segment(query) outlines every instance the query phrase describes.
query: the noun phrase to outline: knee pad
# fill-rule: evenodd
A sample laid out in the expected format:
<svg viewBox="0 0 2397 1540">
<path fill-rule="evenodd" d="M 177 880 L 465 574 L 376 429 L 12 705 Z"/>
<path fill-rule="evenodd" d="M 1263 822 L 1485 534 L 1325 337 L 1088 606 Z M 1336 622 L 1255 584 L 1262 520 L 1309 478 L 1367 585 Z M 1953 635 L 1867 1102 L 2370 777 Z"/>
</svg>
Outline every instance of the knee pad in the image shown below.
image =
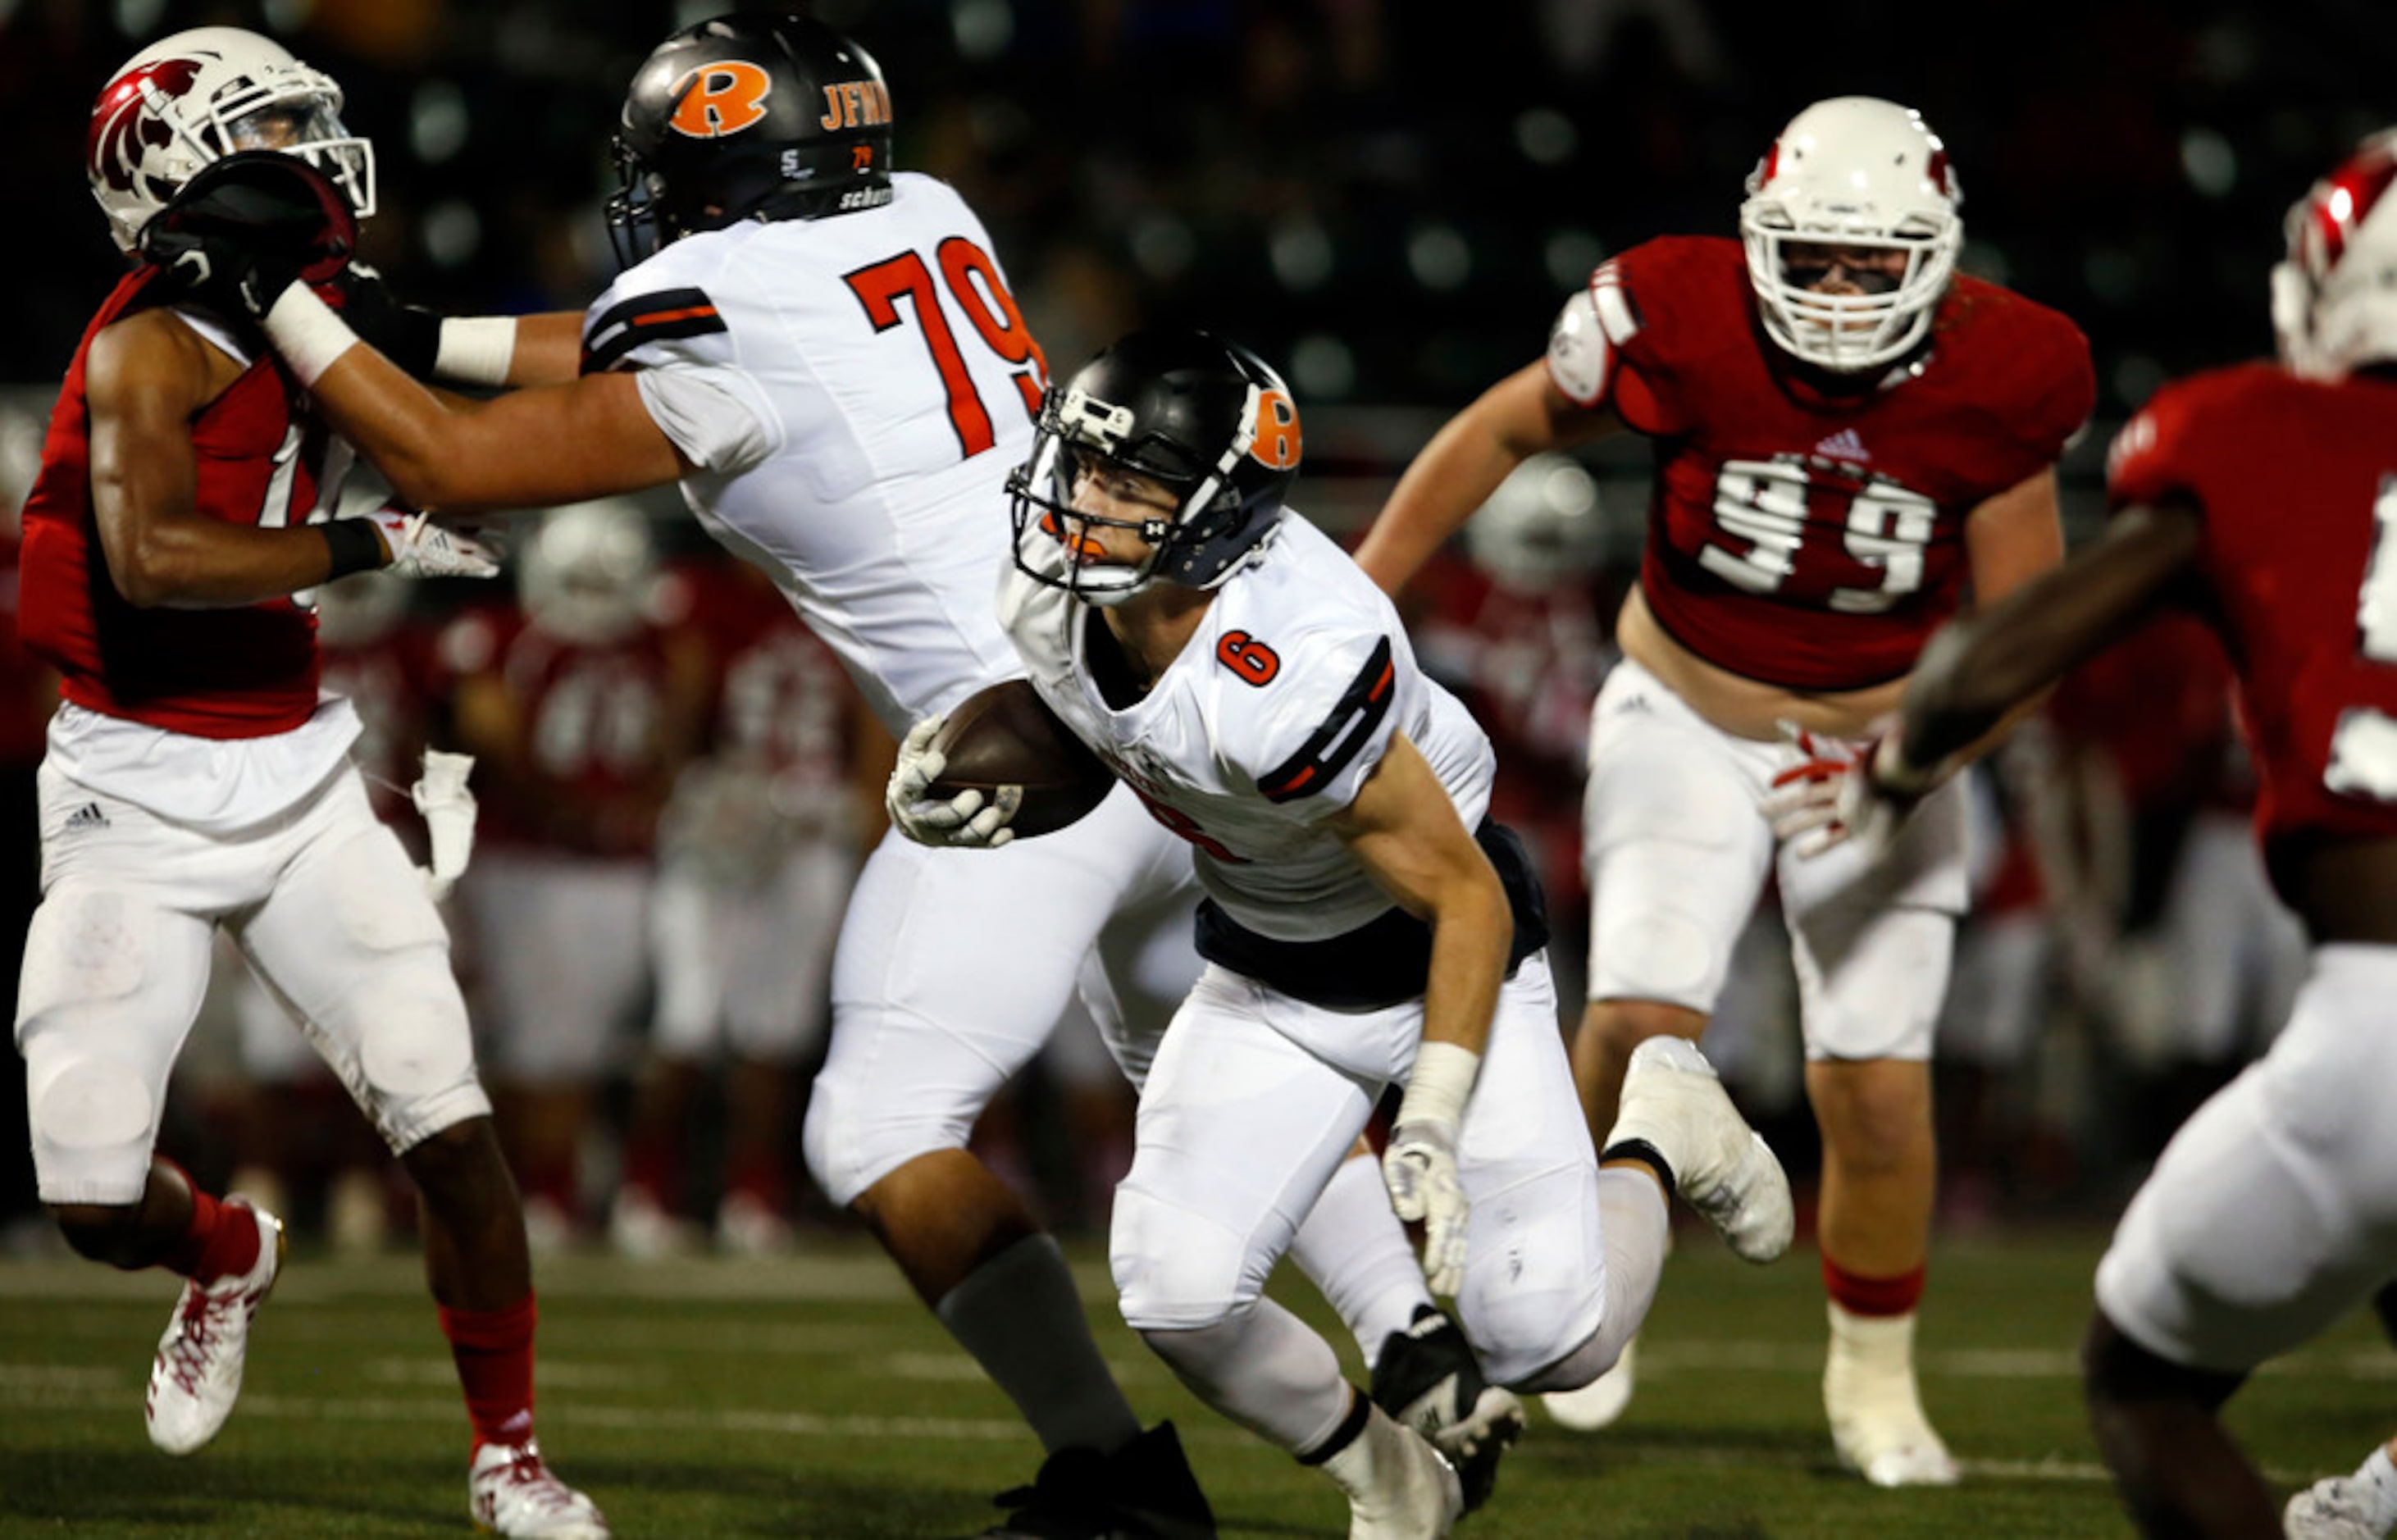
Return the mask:
<svg viewBox="0 0 2397 1540">
<path fill-rule="evenodd" d="M 1116 1193 L 1111 1229 L 1110 1262 L 1123 1320 L 1135 1331 L 1193 1331 L 1220 1324 L 1261 1298 L 1265 1266 L 1255 1265 L 1240 1238 L 1198 1213 L 1126 1182 Z"/>
<path fill-rule="evenodd" d="M 462 998 L 453 984 L 445 988 L 427 987 L 422 981 L 401 978 L 370 981 L 362 987 L 354 1007 L 359 1021 L 359 1067 L 368 1086 L 383 1103 L 397 1108 L 474 1078 L 475 1065 L 470 1027 Z"/>
<path fill-rule="evenodd" d="M 60 1052 L 28 1057 L 28 1117 L 37 1147 L 45 1145 L 69 1152 L 100 1152 L 142 1141 L 144 1163 L 148 1153 L 144 1137 L 155 1119 L 157 1108 L 146 1079 L 135 1066 L 102 1052 Z"/>
<path fill-rule="evenodd" d="M 1551 1171 L 1509 1189 L 1503 1204 L 1490 1204 L 1486 1232 L 1482 1207 L 1475 1211 L 1476 1236 L 1454 1308 L 1493 1383 L 1514 1386 L 1560 1362 L 1588 1344 L 1606 1316 L 1606 1269 L 1594 1166 L 1581 1165 Z"/>
</svg>

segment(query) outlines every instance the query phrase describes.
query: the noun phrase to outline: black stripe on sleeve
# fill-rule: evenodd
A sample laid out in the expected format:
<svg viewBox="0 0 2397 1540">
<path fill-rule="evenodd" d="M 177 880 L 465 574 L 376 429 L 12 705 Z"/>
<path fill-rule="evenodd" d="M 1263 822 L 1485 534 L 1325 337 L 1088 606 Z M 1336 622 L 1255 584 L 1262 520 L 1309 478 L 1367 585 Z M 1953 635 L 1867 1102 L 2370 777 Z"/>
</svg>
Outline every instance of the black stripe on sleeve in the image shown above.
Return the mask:
<svg viewBox="0 0 2397 1540">
<path fill-rule="evenodd" d="M 1332 781 L 1357 757 L 1388 711 L 1396 693 L 1391 640 L 1384 636 L 1327 718 L 1292 757 L 1258 779 L 1259 789 L 1270 802 L 1285 803 L 1314 793 Z"/>
<path fill-rule="evenodd" d="M 581 372 L 587 374 L 607 371 L 639 345 L 654 341 L 724 332 L 729 329 L 712 300 L 697 287 L 639 294 L 615 305 L 593 321 L 585 330 Z"/>
</svg>

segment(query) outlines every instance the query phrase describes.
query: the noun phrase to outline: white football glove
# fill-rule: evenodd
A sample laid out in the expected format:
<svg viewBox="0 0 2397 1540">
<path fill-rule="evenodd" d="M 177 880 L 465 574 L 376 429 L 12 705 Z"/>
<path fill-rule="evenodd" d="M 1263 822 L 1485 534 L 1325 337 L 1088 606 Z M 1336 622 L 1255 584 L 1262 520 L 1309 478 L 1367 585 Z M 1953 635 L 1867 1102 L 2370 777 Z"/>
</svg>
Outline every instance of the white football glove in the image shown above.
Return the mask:
<svg viewBox="0 0 2397 1540">
<path fill-rule="evenodd" d="M 1760 806 L 1778 838 L 1792 842 L 1792 852 L 1801 859 L 1814 859 L 1844 843 L 1854 843 L 1869 862 L 1884 856 L 1914 805 L 1943 778 L 1935 772 L 1926 776 L 1904 764 L 1894 724 L 1862 743 L 1818 736 L 1786 721 L 1780 725 L 1784 737 L 1801 757 L 1800 762 L 1776 774 Z"/>
<path fill-rule="evenodd" d="M 385 506 L 362 516 L 374 522 L 392 558 L 383 570 L 395 577 L 408 579 L 457 577 L 490 579 L 499 575 L 501 548 L 491 537 L 477 537 L 431 522 L 430 515 Z"/>
<path fill-rule="evenodd" d="M 1458 1176 L 1455 1126 L 1432 1119 L 1399 1122 L 1384 1155 L 1384 1174 L 1396 1213 L 1402 1220 L 1422 1222 L 1424 1226 L 1423 1266 L 1432 1293 L 1453 1296 L 1463 1282 L 1467 1252 L 1469 1204 Z"/>
<path fill-rule="evenodd" d="M 929 797 L 930 786 L 945 770 L 945 756 L 930 745 L 945 721 L 945 715 L 935 715 L 914 723 L 900 746 L 897 761 L 886 789 L 886 808 L 894 825 L 908 838 L 923 845 L 997 849 L 1016 837 L 1009 824 L 1023 801 L 1022 786 L 1005 785 L 987 802 L 980 789 L 969 789 L 944 800 Z"/>
<path fill-rule="evenodd" d="M 446 899 L 471 859 L 478 805 L 467 783 L 475 757 L 426 748 L 422 757 L 422 772 L 410 790 L 410 797 L 427 825 L 430 848 L 429 865 L 418 868 L 431 897 L 437 903 Z"/>
</svg>

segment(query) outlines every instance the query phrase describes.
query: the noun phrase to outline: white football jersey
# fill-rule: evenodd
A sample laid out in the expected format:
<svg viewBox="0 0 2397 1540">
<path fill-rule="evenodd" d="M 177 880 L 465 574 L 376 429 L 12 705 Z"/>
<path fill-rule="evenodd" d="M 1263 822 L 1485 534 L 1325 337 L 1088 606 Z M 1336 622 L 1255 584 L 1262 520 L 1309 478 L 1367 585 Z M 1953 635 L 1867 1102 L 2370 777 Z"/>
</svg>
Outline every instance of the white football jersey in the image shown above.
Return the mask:
<svg viewBox="0 0 2397 1540">
<path fill-rule="evenodd" d="M 1042 699 L 1128 782 L 1159 820 L 1195 846 L 1197 870 L 1210 896 L 1239 925 L 1276 941 L 1311 941 L 1353 931 L 1392 908 L 1393 901 L 1325 824 L 1353 800 L 1399 730 L 1422 751 L 1470 829 L 1487 810 L 1495 759 L 1487 737 L 1460 703 L 1421 672 L 1395 608 L 1342 549 L 1296 514 L 1287 514 L 1259 553 L 1221 584 L 1192 638 L 1142 701 L 1120 712 L 1107 705 L 1084 666 L 1087 626 L 1105 624 L 1097 610 L 1011 567 L 1001 583 L 998 611 Z M 1024 536 L 1027 558 L 1062 566 L 1062 548 L 1033 521 Z"/>
<path fill-rule="evenodd" d="M 718 541 L 770 573 L 816 633 L 834 649 L 892 734 L 1022 668 L 993 614 L 993 582 L 1010 558 L 1006 475 L 1028 457 L 1046 370 L 978 219 L 952 189 L 927 176 L 899 173 L 888 206 L 819 220 L 743 223 L 682 238 L 621 275 L 585 315 L 584 370 L 634 369 L 651 417 L 697 469 L 681 482 L 690 509 Z"/>
</svg>

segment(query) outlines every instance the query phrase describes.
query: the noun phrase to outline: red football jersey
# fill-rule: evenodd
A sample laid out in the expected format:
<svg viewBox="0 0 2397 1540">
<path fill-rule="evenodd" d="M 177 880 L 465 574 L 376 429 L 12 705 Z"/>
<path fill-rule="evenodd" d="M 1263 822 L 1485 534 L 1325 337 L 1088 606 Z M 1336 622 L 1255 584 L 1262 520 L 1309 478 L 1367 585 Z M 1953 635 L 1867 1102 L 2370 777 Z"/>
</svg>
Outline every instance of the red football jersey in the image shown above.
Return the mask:
<svg viewBox="0 0 2397 1540">
<path fill-rule="evenodd" d="M 514 704 L 519 739 L 514 754 L 493 754 L 481 836 L 494 845 L 530 845 L 585 854 L 625 856 L 645 854 L 654 847 L 656 802 L 678 764 L 670 761 L 681 746 L 669 742 L 676 704 L 671 632 L 649 623 L 609 643 L 569 641 L 532 623 L 519 611 L 494 608 L 467 613 L 453 621 L 438 641 L 442 665 L 455 676 L 494 675 Z"/>
<path fill-rule="evenodd" d="M 154 270 L 143 267 L 122 281 L 86 330 L 52 413 L 37 483 L 26 504 L 20 623 L 24 644 L 60 671 L 64 698 L 90 709 L 181 733 L 221 739 L 258 737 L 294 730 L 308 720 L 317 704 L 318 665 L 314 615 L 284 597 L 245 607 L 204 609 L 133 607 L 120 596 L 107 572 L 91 503 L 87 358 L 93 340 L 105 326 L 151 303 L 142 293 Z M 238 525 L 275 527 L 306 521 L 316 506 L 330 434 L 301 408 L 299 392 L 270 351 L 261 356 L 191 422 L 197 464 L 196 508 L 202 516 Z"/>
<path fill-rule="evenodd" d="M 707 640 L 716 684 L 706 748 L 722 759 L 771 772 L 792 787 L 843 787 L 847 783 L 858 709 L 856 692 L 837 655 L 810 631 L 778 588 L 756 567 L 720 557 L 685 565 L 676 575 L 692 588 L 691 621 Z"/>
<path fill-rule="evenodd" d="M 2397 837 L 2397 382 L 2359 377 L 2334 383 L 2303 381 L 2272 365 L 2256 364 L 2204 373 L 2160 391 L 2117 438 L 2109 462 L 2109 493 L 2117 507 L 2186 493 L 2202 506 L 2205 533 L 2201 560 L 2215 623 L 2239 677 L 2241 713 L 2260 778 L 2256 822 L 2269 859 L 2297 837 Z"/>
<path fill-rule="evenodd" d="M 2085 338 L 2066 317 L 1992 284 L 1960 275 L 1942 303 L 1920 364 L 1857 395 L 1830 396 L 1814 389 L 1761 329 L 1741 245 L 1720 237 L 1668 237 L 1645 243 L 1599 267 L 1587 296 L 1600 335 L 1567 338 L 1571 306 L 1548 355 L 1560 387 L 1587 406 L 1611 404 L 1628 425 L 1653 439 L 1657 473 L 1640 585 L 1655 619 L 1685 648 L 1721 667 L 1751 679 L 1804 690 L 1857 689 L 1908 674 L 1929 634 L 1959 609 L 1966 584 L 1963 519 L 1976 505 L 2049 466 L 2090 415 L 2096 384 Z M 1566 345 L 1582 348 L 1576 368 L 1560 364 Z"/>
</svg>

